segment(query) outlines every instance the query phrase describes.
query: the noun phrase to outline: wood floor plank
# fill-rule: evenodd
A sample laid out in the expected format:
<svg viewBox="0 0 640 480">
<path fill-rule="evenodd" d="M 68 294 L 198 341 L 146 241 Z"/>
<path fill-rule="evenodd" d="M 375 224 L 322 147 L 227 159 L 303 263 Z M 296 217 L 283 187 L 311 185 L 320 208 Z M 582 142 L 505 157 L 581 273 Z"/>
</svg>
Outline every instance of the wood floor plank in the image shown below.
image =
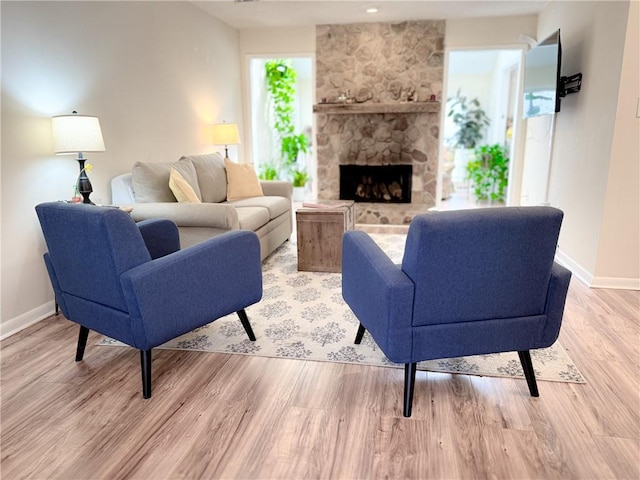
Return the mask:
<svg viewBox="0 0 640 480">
<path fill-rule="evenodd" d="M 276 427 L 273 437 L 273 444 L 260 469 L 262 478 L 279 479 L 293 479 L 320 478 L 327 458 L 335 454 L 329 445 L 318 439 L 322 439 L 328 424 L 328 411 L 320 408 L 304 408 L 291 406 L 286 408 L 280 424 Z"/>
<path fill-rule="evenodd" d="M 215 470 L 203 472 L 207 478 L 260 478 L 261 465 L 266 462 L 272 445 L 275 439 L 274 435 L 286 414 L 286 404 L 302 370 L 302 364 L 293 360 L 273 359 L 258 359 L 250 357 L 245 368 L 254 369 L 256 379 L 243 396 L 236 396 L 230 401 L 243 401 L 246 414 L 234 435 L 230 440 L 228 448 L 235 454 L 225 459 Z"/>
</svg>

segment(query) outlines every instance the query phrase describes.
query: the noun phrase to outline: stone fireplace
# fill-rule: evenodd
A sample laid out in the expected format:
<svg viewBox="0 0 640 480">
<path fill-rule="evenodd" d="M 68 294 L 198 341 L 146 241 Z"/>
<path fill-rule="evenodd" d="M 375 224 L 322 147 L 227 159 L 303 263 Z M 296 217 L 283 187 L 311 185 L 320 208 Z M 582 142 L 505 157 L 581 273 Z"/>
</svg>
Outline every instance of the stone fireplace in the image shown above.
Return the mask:
<svg viewBox="0 0 640 480">
<path fill-rule="evenodd" d="M 362 24 L 317 26 L 316 63 L 317 83 L 316 98 L 323 100 L 314 107 L 316 126 L 318 197 L 322 199 L 339 199 L 345 182 L 341 175 L 356 167 L 372 167 L 410 167 L 409 181 L 403 180 L 402 201 L 396 201 L 398 193 L 397 185 L 378 185 L 377 190 L 392 188 L 395 193 L 380 193 L 380 197 L 366 194 L 366 182 L 361 185 L 356 211 L 357 223 L 406 224 L 416 215 L 435 205 L 440 117 L 440 97 L 442 88 L 444 21 L 417 21 L 394 24 Z"/>
</svg>

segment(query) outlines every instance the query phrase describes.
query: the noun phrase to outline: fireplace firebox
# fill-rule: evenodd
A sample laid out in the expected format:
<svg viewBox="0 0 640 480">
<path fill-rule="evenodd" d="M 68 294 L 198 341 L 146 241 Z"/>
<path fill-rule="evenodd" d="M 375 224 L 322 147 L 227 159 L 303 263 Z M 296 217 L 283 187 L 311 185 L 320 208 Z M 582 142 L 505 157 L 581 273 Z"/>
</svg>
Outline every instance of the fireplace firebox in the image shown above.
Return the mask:
<svg viewBox="0 0 640 480">
<path fill-rule="evenodd" d="M 340 200 L 353 200 L 357 202 L 388 203 L 411 203 L 411 195 L 412 165 L 386 165 L 382 166 L 364 165 L 340 165 Z"/>
</svg>

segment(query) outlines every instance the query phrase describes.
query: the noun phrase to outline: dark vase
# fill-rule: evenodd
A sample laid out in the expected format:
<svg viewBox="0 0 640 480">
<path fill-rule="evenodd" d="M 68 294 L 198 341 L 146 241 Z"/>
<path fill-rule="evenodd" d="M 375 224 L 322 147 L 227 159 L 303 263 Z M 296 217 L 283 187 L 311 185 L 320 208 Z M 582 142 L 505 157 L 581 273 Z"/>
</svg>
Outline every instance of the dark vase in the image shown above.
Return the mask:
<svg viewBox="0 0 640 480">
<path fill-rule="evenodd" d="M 78 192 L 82 195 L 83 199 L 82 203 L 91 204 L 95 204 L 88 198 L 92 192 L 92 185 L 86 173 L 85 166 L 85 159 L 78 159 L 80 166 L 80 174 L 77 181 L 77 188 Z"/>
</svg>

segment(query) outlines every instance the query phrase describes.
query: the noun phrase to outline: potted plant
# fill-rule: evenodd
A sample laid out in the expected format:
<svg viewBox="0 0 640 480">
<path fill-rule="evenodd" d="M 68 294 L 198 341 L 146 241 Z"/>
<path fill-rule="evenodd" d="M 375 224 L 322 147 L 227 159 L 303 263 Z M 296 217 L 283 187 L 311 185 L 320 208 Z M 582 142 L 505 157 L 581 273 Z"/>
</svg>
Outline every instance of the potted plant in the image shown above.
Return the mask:
<svg viewBox="0 0 640 480">
<path fill-rule="evenodd" d="M 260 166 L 259 178 L 263 180 L 274 180 L 278 179 L 278 173 L 276 168 L 270 163 L 265 163 Z"/>
<path fill-rule="evenodd" d="M 509 160 L 506 149 L 502 146 L 498 144 L 492 145 L 483 145 L 475 149 L 475 159 L 469 162 L 466 167 L 468 178 L 471 181 L 475 195 L 478 200 L 488 200 L 504 202 L 505 198 L 505 192 L 508 182 L 508 166 Z"/>
<path fill-rule="evenodd" d="M 303 201 L 304 199 L 305 188 L 307 183 L 310 178 L 307 172 L 296 168 L 292 170 L 293 198 L 294 201 Z"/>
<path fill-rule="evenodd" d="M 457 129 L 454 138 L 456 148 L 472 149 L 476 147 L 477 143 L 483 139 L 484 131 L 491 121 L 481 107 L 478 98 L 468 101 L 466 96 L 462 96 L 458 90 L 457 96 L 450 100 L 450 109 L 447 116 L 451 117 Z"/>
<path fill-rule="evenodd" d="M 471 100 L 461 94 L 460 89 L 456 96 L 449 99 L 450 108 L 448 113 L 456 127 L 456 131 L 453 138 L 453 146 L 456 148 L 454 156 L 454 169 L 452 172 L 452 179 L 454 183 L 459 183 L 464 179 L 466 168 L 475 147 L 483 138 L 486 127 L 490 124 L 490 120 L 485 111 L 481 108 L 479 100 L 475 98 Z"/>
</svg>

